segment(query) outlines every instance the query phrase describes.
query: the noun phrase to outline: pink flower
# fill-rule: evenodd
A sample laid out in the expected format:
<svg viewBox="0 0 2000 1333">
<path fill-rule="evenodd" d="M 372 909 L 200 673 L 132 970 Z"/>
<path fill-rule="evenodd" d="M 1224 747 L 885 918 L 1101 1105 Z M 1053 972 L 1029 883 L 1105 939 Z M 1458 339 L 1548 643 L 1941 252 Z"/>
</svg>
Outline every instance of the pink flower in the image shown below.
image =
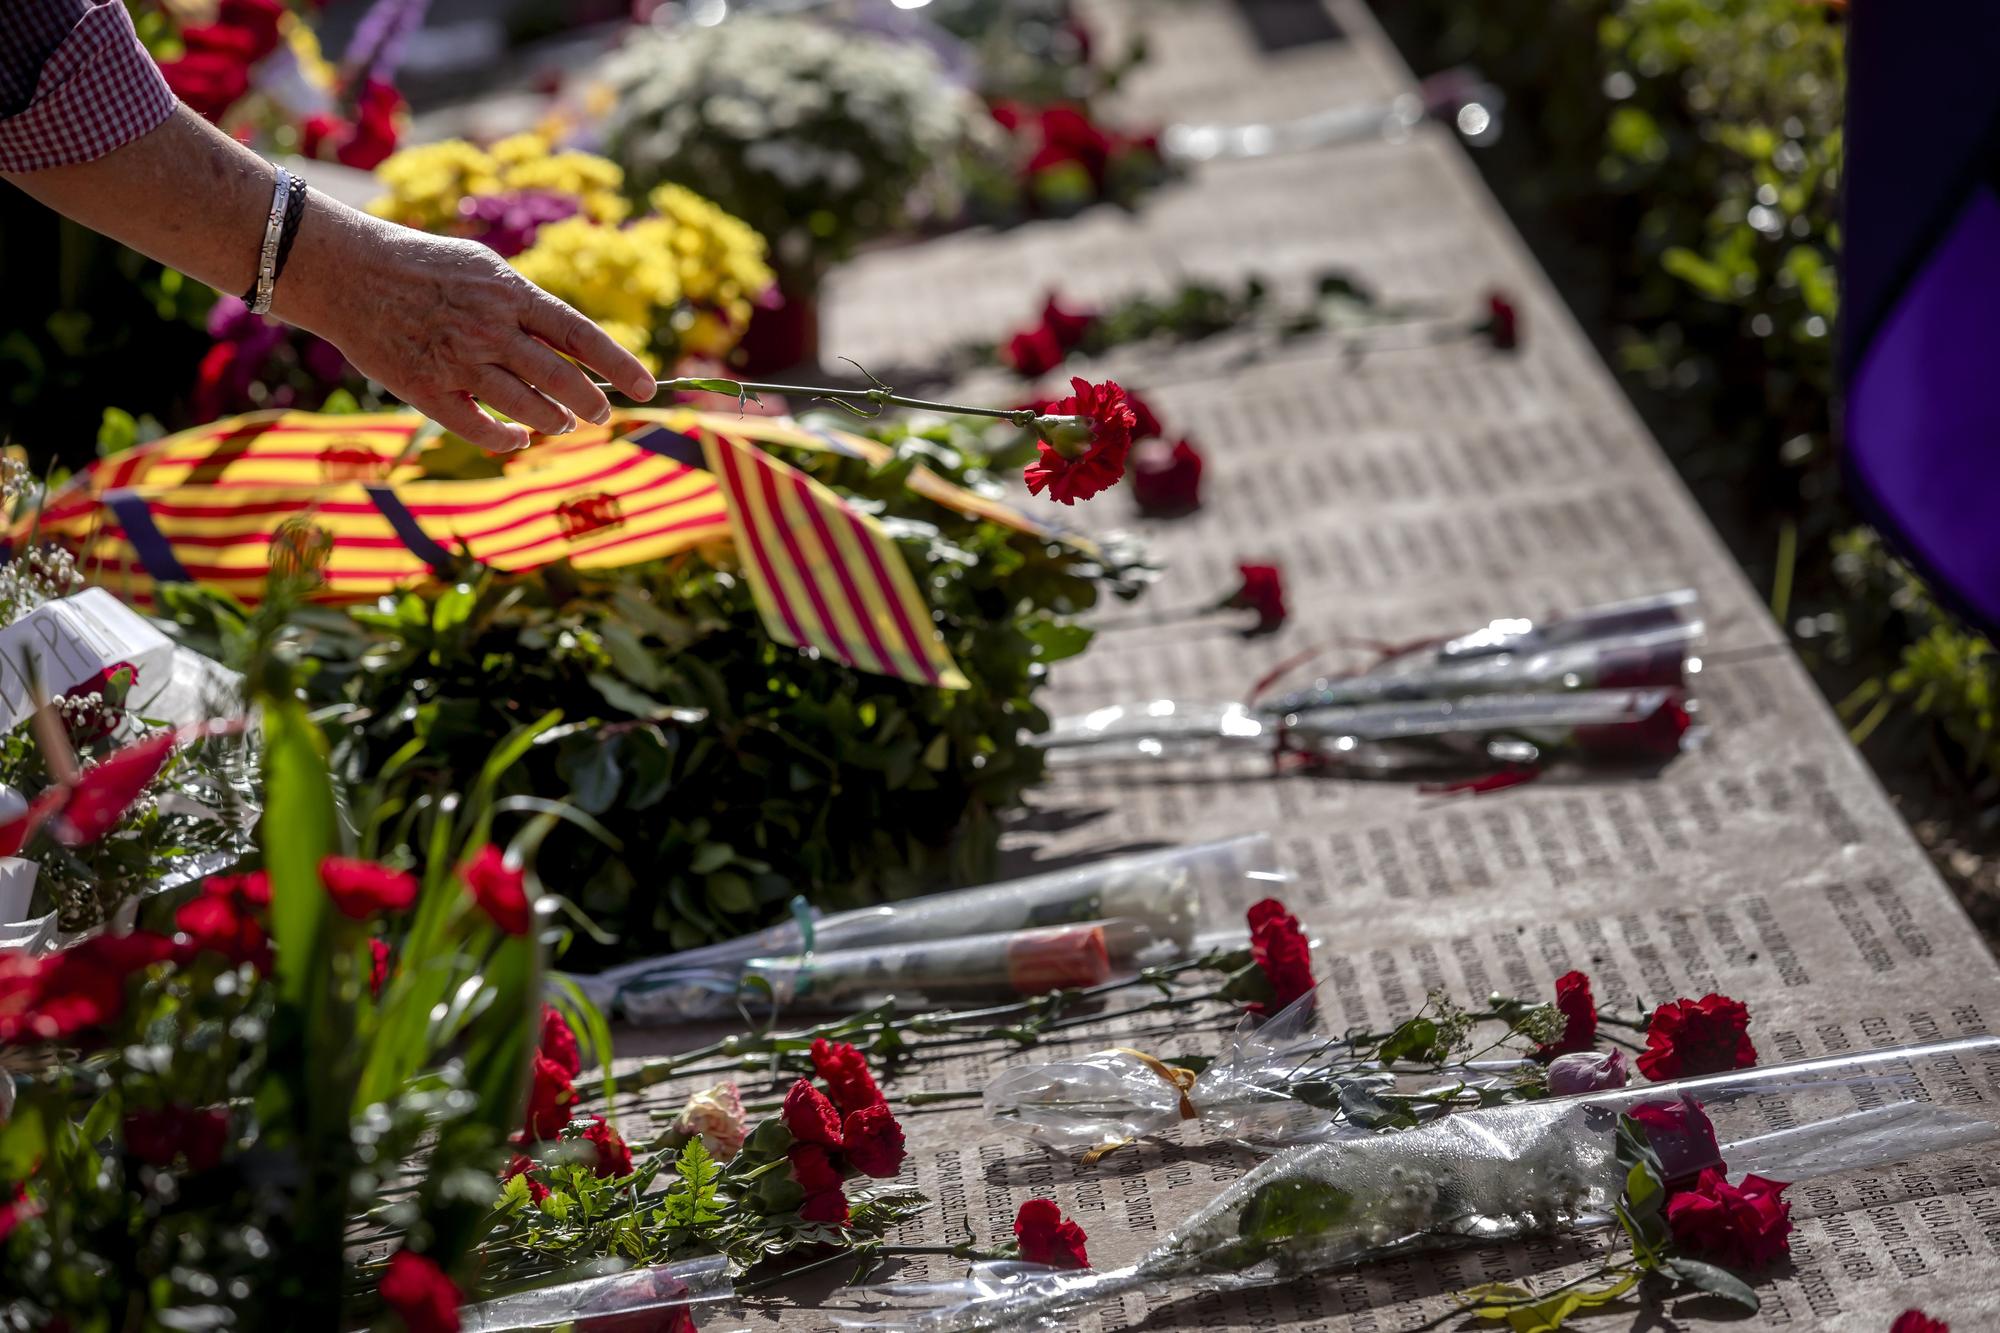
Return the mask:
<svg viewBox="0 0 2000 1333">
<path fill-rule="evenodd" d="M 1547 1074 L 1549 1092 L 1557 1097 L 1622 1088 L 1629 1082 L 1630 1072 L 1623 1051 L 1613 1050 L 1607 1053 L 1590 1051 L 1572 1052 L 1556 1056 L 1549 1064 Z"/>
</svg>

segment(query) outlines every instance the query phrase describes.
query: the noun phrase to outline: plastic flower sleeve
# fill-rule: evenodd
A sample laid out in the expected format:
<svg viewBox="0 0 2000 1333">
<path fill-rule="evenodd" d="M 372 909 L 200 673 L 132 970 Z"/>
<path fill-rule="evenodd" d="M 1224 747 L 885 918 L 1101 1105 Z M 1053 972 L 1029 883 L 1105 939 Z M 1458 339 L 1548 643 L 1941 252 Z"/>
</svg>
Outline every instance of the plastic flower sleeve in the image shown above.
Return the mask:
<svg viewBox="0 0 2000 1333">
<path fill-rule="evenodd" d="M 1921 1076 L 1964 1079 L 1969 1057 L 2000 1057 L 2000 1038 L 1983 1037 L 1786 1064 L 1593 1095 L 1467 1111 L 1400 1133 L 1346 1137 L 1290 1148 L 1253 1169 L 1177 1227 L 1133 1265 L 1109 1271 L 1022 1276 L 998 1292 L 969 1283 L 929 1289 L 929 1306 L 851 1321 L 846 1326 L 934 1330 L 1072 1327 L 1075 1311 L 1159 1282 L 1200 1290 L 1270 1284 L 1426 1247 L 1558 1233 L 1608 1223 L 1624 1186 L 1615 1135 L 1620 1114 L 1644 1103 L 1696 1102 L 1715 1118 L 1722 1145 L 1719 1151 L 1697 1130 L 1651 1132 L 1665 1169 L 1676 1176 L 1729 1162 L 1741 1146 L 1744 1162 L 1800 1180 L 1991 1140 L 2000 1129 L 1983 1117 L 1926 1104 Z M 1781 1102 L 1795 1126 L 1775 1136 L 1760 1121 Z M 1858 1095 L 1885 1104 L 1857 1109 Z M 1970 1103 L 1992 1111 L 1991 1096 Z"/>
<path fill-rule="evenodd" d="M 1267 1142 L 1296 1136 L 1329 1123 L 1331 1115 L 1298 1101 L 1290 1092 L 1291 1078 L 1303 1063 L 1326 1053 L 1334 1041 L 1318 1033 L 1313 997 L 1308 995 L 1262 1024 L 1245 1018 L 1212 1061 L 1190 1080 L 1170 1062 L 1131 1048 L 1113 1048 L 1059 1061 L 1011 1066 L 995 1077 L 983 1091 L 984 1112 L 996 1126 L 1056 1150 L 1105 1149 L 1194 1120 L 1219 1136 Z"/>
<path fill-rule="evenodd" d="M 1144 921 L 1116 920 L 908 943 L 892 948 L 853 949 L 749 961 L 731 984 L 700 989 L 675 981 L 653 990 L 642 983 L 623 992 L 624 1012 L 635 1022 L 663 1021 L 675 1017 L 723 1017 L 733 1012 L 736 1001 L 760 999 L 786 1009 L 828 1012 L 870 1007 L 891 999 L 920 1007 L 955 1001 L 1004 1000 L 1102 984 L 1115 974 L 1179 957 L 1182 949 L 1175 940 L 1155 937 Z M 708 996 L 713 1010 L 702 1013 L 702 995 Z"/>
<path fill-rule="evenodd" d="M 734 1011 L 731 1000 L 747 965 L 754 960 L 821 957 L 835 953 L 1091 922 L 1124 921 L 1149 940 L 1171 942 L 1184 951 L 1193 947 L 1204 920 L 1204 901 L 1236 901 L 1247 891 L 1262 897 L 1268 884 L 1284 879 L 1269 836 L 1260 834 L 1193 846 L 1111 858 L 996 884 L 814 918 L 801 903 L 793 920 L 742 939 L 629 964 L 577 980 L 600 1007 L 615 1005 L 635 1022 L 662 1022 Z M 678 995 L 692 1008 L 679 1008 Z"/>
<path fill-rule="evenodd" d="M 635 1269 L 522 1291 L 463 1308 L 459 1312 L 461 1333 L 495 1333 L 567 1325 L 579 1333 L 632 1333 L 673 1328 L 667 1317 L 674 1311 L 688 1311 L 732 1297 L 729 1260 L 721 1256 L 709 1256 L 671 1264 Z"/>
</svg>

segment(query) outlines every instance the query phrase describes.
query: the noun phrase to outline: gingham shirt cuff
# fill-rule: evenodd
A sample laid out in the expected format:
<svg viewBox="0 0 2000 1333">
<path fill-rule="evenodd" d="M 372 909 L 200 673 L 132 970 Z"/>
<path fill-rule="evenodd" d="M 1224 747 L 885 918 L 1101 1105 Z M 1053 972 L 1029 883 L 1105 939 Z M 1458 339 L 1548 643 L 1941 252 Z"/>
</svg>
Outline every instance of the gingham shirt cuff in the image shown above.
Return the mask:
<svg viewBox="0 0 2000 1333">
<path fill-rule="evenodd" d="M 157 128 L 172 114 L 178 102 L 136 33 L 122 0 L 110 0 L 92 6 L 43 66 L 32 101 L 18 114 L 0 119 L 0 172 L 21 173 L 94 160 Z"/>
</svg>

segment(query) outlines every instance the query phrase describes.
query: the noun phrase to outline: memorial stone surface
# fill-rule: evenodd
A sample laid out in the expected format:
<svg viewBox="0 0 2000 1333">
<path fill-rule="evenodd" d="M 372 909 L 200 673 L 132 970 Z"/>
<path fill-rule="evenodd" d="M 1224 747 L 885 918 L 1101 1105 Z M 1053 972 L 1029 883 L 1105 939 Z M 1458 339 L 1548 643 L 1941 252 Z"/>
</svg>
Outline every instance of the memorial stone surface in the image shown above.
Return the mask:
<svg viewBox="0 0 2000 1333">
<path fill-rule="evenodd" d="M 1265 830 L 1296 877 L 1285 896 L 1316 937 L 1323 1015 L 1334 1029 L 1406 1016 L 1436 987 L 1468 1000 L 1496 991 L 1542 997 L 1572 967 L 1591 974 L 1600 1005 L 1630 1007 L 1717 990 L 1747 1001 L 1765 1062 L 1985 1032 L 2000 1013 L 2000 972 L 1604 367 L 1549 287 L 1447 127 L 1427 124 L 1408 138 L 1199 167 L 1130 215 L 1103 207 L 1074 220 L 953 236 L 867 255 L 834 279 L 824 347 L 873 367 L 926 363 L 941 348 L 1030 324 L 1050 288 L 1084 305 L 1201 277 L 1236 283 L 1253 271 L 1297 301 L 1322 269 L 1343 267 L 1388 298 L 1475 304 L 1487 288 L 1505 288 L 1523 309 L 1524 345 L 1507 355 L 1470 341 L 1349 357 L 1337 335 L 1263 348 L 1235 335 L 1177 350 L 1117 353 L 1098 371 L 1131 384 L 1206 451 L 1205 507 L 1189 519 L 1143 523 L 1117 490 L 1059 516 L 1090 532 L 1137 526 L 1167 570 L 1143 606 L 1188 607 L 1233 585 L 1238 560 L 1276 560 L 1287 572 L 1293 618 L 1279 635 L 1246 642 L 1224 621 L 1107 630 L 1084 656 L 1055 667 L 1050 709 L 1065 713 L 1150 697 L 1235 698 L 1282 659 L 1333 639 L 1397 640 L 1682 586 L 1699 589 L 1708 626 L 1696 688 L 1707 742 L 1654 777 L 1569 776 L 1474 798 L 1422 794 L 1413 784 L 1274 776 L 1267 758 L 1239 755 L 1062 767 L 1034 796 L 1035 815 L 1008 835 L 1015 868 Z M 2000 1166 L 1972 1151 L 1797 1186 L 1791 1260 L 1762 1283 L 1763 1313 L 1740 1319 L 1715 1302 L 1680 1302 L 1665 1323 L 1623 1307 L 1579 1327 L 1883 1329 L 1909 1305 L 1948 1311 L 1960 1329 L 2000 1323 Z M 935 1201 L 901 1240 L 1002 1242 L 1022 1199 L 1049 1195 L 1086 1228 L 1099 1267 L 1129 1261 L 1256 1159 L 1193 1128 L 1123 1150 L 1088 1168 L 995 1132 L 966 1106 L 909 1112 L 906 1174 Z M 1329 25 L 1254 22 L 1224 0 L 1129 0 L 1096 8 L 1110 48 L 1143 16 L 1154 54 L 1120 97 L 1124 122 L 1271 120 L 1406 92 L 1413 80 L 1361 5 L 1332 2 Z M 1433 1326 L 1455 1291 L 1484 1280 L 1574 1277 L 1612 1238 L 1593 1237 L 1441 1252 L 1239 1296 L 1133 1295 L 1075 1327 L 1392 1330 Z M 853 1295 L 805 1282 L 786 1301 L 703 1326 L 819 1330 Z M 890 1091 L 977 1086 L 1014 1056 L 999 1046 L 895 1080 Z M 1168 1055 L 1204 1040 L 1186 1023 L 1130 1030 Z M 1938 1099 L 1992 1099 L 1994 1070 L 1972 1070 Z M 934 1256 L 890 1265 L 894 1277 L 949 1277 L 963 1266 Z M 1102 1030 L 1039 1047 L 1036 1060 L 1114 1044 Z M 634 1104 L 667 1117 L 690 1089 L 668 1083 Z M 673 1033 L 629 1033 L 627 1053 L 672 1047 Z M 990 396 L 1022 392 L 995 378 L 976 386 Z"/>
</svg>

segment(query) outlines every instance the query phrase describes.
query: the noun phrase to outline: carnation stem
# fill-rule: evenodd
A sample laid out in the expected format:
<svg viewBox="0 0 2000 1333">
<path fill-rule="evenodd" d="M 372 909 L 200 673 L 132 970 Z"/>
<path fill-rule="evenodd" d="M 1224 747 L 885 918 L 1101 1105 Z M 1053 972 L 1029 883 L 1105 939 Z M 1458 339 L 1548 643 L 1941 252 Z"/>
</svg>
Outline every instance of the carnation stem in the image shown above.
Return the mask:
<svg viewBox="0 0 2000 1333">
<path fill-rule="evenodd" d="M 675 392 L 705 392 L 737 397 L 741 401 L 766 393 L 788 397 L 824 400 L 845 405 L 865 416 L 879 415 L 881 408 L 892 406 L 928 412 L 1003 420 L 1025 429 L 1035 427 L 1089 429 L 1089 418 L 1078 416 L 1042 416 L 1030 408 L 1003 409 L 937 402 L 898 395 L 884 384 L 868 389 L 847 389 L 732 380 L 721 378 L 683 378 L 656 380 L 657 389 Z M 593 381 L 601 389 L 615 391 L 614 385 Z"/>
</svg>

